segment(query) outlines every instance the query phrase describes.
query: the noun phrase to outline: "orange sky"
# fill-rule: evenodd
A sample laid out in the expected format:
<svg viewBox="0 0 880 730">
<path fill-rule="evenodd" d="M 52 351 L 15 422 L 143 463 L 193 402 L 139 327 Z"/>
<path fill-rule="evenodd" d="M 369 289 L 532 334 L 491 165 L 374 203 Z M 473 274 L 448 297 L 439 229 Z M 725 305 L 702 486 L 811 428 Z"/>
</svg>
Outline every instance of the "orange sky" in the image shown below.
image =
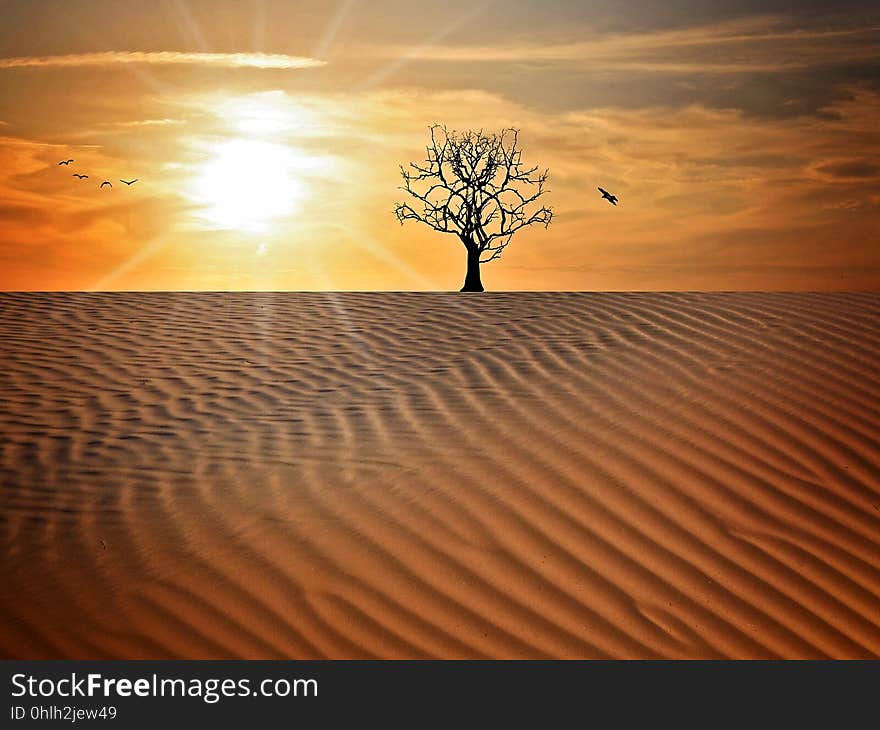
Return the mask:
<svg viewBox="0 0 880 730">
<path fill-rule="evenodd" d="M 869 3 L 843 3 L 831 16 L 807 1 L 796 13 L 789 3 L 747 3 L 671 2 L 662 10 L 649 1 L 480 3 L 320 2 L 166 0 L 137 4 L 81 0 L 32 2 L 6 2 L 0 40 L 0 289 L 458 289 L 464 272 L 464 250 L 456 240 L 411 223 L 402 228 L 393 216 L 401 163 L 422 158 L 430 122 L 460 128 L 518 127 L 527 162 L 549 168 L 553 226 L 520 232 L 501 259 L 482 267 L 486 289 L 872 289 L 880 286 L 880 43 L 880 20 Z M 599 199 L 598 184 L 620 196 L 618 209 Z M 119 179 L 140 179 L 128 188 Z"/>
</svg>

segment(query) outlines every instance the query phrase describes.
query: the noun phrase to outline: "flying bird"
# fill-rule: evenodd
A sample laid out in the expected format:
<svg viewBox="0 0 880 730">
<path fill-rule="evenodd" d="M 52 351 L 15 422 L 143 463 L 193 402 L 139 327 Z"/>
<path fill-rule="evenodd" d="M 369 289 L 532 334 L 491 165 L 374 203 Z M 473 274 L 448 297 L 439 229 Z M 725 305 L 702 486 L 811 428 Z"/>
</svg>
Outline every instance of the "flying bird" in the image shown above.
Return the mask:
<svg viewBox="0 0 880 730">
<path fill-rule="evenodd" d="M 608 200 L 612 205 L 617 206 L 618 198 L 602 188 L 598 186 L 598 190 L 602 193 L 602 198 Z"/>
<path fill-rule="evenodd" d="M 104 180 L 99 187 L 102 188 L 106 185 L 106 186 L 110 186 L 112 189 L 112 183 L 109 183 L 111 182 Z"/>
<path fill-rule="evenodd" d="M 60 166 L 61 165 L 68 165 L 74 161 L 73 159 L 69 159 L 67 160 L 61 161 L 57 164 Z"/>
<path fill-rule="evenodd" d="M 81 180 L 83 179 L 87 179 L 89 175 L 74 173 L 73 176 Z"/>
<path fill-rule="evenodd" d="M 129 186 L 137 182 L 138 180 L 139 179 L 135 179 L 131 181 L 128 181 L 120 179 L 120 181 L 128 186 Z"/>
</svg>

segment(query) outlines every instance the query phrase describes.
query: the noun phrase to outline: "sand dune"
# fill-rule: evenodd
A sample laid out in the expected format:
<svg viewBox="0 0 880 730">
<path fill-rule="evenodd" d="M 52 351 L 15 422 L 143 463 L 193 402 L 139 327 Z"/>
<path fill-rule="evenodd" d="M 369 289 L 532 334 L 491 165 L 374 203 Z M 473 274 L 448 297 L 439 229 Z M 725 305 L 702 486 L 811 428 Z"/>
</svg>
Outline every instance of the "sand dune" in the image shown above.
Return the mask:
<svg viewBox="0 0 880 730">
<path fill-rule="evenodd" d="M 384 293 L 0 294 L 0 540 L 0 655 L 24 658 L 763 658 L 880 657 L 880 294 L 384 294 Z"/>
</svg>

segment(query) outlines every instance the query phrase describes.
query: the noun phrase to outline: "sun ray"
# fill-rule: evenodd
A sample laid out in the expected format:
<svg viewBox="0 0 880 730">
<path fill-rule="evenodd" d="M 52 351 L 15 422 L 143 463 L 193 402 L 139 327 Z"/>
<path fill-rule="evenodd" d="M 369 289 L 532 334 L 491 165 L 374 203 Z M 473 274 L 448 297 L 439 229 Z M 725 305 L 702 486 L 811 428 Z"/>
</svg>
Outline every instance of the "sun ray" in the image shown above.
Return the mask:
<svg viewBox="0 0 880 730">
<path fill-rule="evenodd" d="M 185 29 L 188 32 L 200 51 L 205 52 L 209 51 L 209 45 L 201 29 L 193 17 L 187 2 L 183 0 L 176 0 L 175 6 Z"/>
<path fill-rule="evenodd" d="M 415 58 L 429 50 L 435 45 L 468 22 L 472 20 L 491 6 L 495 0 L 483 0 L 474 5 L 460 16 L 442 28 L 429 35 L 427 39 L 403 52 L 400 56 L 373 73 L 357 86 L 355 90 L 362 91 L 371 90 L 403 68 Z"/>
<path fill-rule="evenodd" d="M 136 76 L 142 81 L 156 94 L 160 94 L 165 91 L 164 86 L 159 82 L 155 78 L 146 68 L 131 67 L 131 73 Z M 100 37 L 93 31 L 79 22 L 74 16 L 68 15 L 70 19 L 69 26 L 76 29 L 79 34 L 88 38 L 92 47 L 101 48 L 103 44 Z M 64 5 L 60 5 L 58 11 L 65 12 L 69 12 L 63 9 Z"/>
<path fill-rule="evenodd" d="M 364 231 L 356 230 L 345 224 L 333 224 L 331 229 L 343 232 L 348 238 L 351 244 L 404 274 L 411 280 L 417 282 L 420 288 L 431 290 L 442 290 L 443 288 L 436 280 L 429 278 L 423 273 L 409 265 L 397 254 L 390 251 L 383 242 Z"/>
<path fill-rule="evenodd" d="M 319 59 L 323 59 L 331 48 L 336 37 L 343 23 L 358 0 L 341 0 L 341 1 L 316 46 L 312 57 Z"/>
<path fill-rule="evenodd" d="M 255 51 L 263 51 L 265 47 L 266 35 L 266 24 L 267 16 L 265 4 L 265 0 L 255 0 L 255 5 L 253 13 L 254 18 L 254 22 L 252 34 L 252 49 Z"/>
<path fill-rule="evenodd" d="M 157 255 L 171 240 L 166 236 L 154 239 L 140 248 L 128 258 L 87 288 L 88 291 L 103 291 L 112 288 L 113 283 L 139 265 Z"/>
</svg>

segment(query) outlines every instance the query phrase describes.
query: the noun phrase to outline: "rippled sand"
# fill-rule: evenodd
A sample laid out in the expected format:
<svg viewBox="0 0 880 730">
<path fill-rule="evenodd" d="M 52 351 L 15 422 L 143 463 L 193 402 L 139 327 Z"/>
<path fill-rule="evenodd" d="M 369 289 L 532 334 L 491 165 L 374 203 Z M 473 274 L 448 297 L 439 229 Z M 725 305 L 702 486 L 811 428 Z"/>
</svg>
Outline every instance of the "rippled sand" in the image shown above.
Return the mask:
<svg viewBox="0 0 880 730">
<path fill-rule="evenodd" d="M 880 657 L 880 297 L 876 294 L 343 294 L 115 293 L 111 294 L 0 294 L 0 540 L 0 654 L 5 657 L 500 658 Z"/>
</svg>

